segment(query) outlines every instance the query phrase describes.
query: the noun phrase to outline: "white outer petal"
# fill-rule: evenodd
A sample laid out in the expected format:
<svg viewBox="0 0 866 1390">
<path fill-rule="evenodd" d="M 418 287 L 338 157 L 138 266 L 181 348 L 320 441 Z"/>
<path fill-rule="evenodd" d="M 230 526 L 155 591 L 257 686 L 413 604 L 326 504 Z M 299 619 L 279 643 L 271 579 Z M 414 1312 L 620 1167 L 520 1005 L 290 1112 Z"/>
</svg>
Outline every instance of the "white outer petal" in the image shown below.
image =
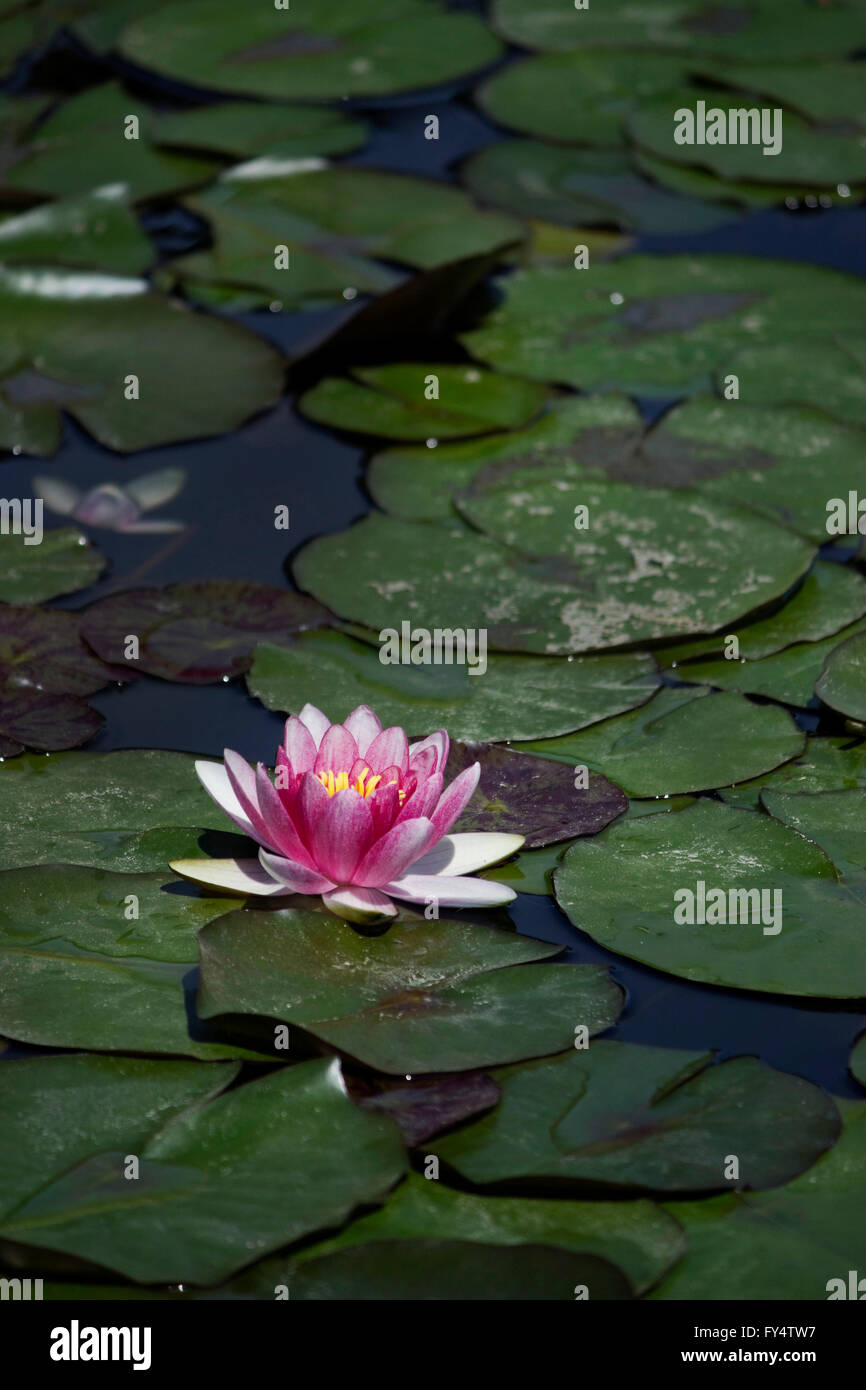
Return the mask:
<svg viewBox="0 0 866 1390">
<path fill-rule="evenodd" d="M 397 916 L 397 909 L 384 892 L 375 889 L 345 886 L 322 895 L 322 901 L 326 908 L 336 916 L 348 921 L 359 924 L 370 924 Z"/>
<path fill-rule="evenodd" d="M 500 906 L 515 900 L 516 892 L 505 885 L 486 880 L 467 877 L 451 877 L 440 875 L 424 875 L 406 874 L 401 878 L 386 885 L 383 891 L 400 898 L 415 902 L 426 902 L 432 899 L 440 906 L 451 907 L 491 907 Z"/>
<path fill-rule="evenodd" d="M 291 892 L 285 884 L 275 881 L 265 870 L 257 859 L 191 859 L 170 861 L 170 867 L 182 876 L 197 883 L 244 895 L 271 896 L 285 896 Z"/>
<path fill-rule="evenodd" d="M 259 839 L 230 784 L 226 770 L 222 763 L 203 760 L 196 760 L 195 769 L 202 783 L 215 802 L 238 824 L 254 839 Z"/>
<path fill-rule="evenodd" d="M 430 850 L 410 866 L 413 875 L 446 875 L 451 877 L 470 874 L 499 862 L 517 852 L 524 843 L 525 836 L 496 832 L 471 832 L 446 835 Z"/>
<path fill-rule="evenodd" d="M 311 734 L 318 750 L 326 731 L 331 727 L 331 722 L 323 712 L 309 702 L 302 707 L 298 717 Z"/>
</svg>

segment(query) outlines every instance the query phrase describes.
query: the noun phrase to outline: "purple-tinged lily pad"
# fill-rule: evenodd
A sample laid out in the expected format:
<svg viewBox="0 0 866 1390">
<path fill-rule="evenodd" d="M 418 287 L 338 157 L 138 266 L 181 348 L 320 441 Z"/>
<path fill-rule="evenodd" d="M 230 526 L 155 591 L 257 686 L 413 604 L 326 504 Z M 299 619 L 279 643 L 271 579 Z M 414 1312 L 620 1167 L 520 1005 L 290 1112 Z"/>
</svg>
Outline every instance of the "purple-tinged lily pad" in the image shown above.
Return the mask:
<svg viewBox="0 0 866 1390">
<path fill-rule="evenodd" d="M 81 614 L 44 608 L 0 605 L 0 682 L 25 692 L 36 690 L 53 694 L 88 695 L 104 687 L 122 674 L 97 658 L 81 640 Z"/>
<path fill-rule="evenodd" d="M 452 744 L 446 776 L 446 781 L 477 761 L 482 765 L 478 788 L 455 828 L 459 831 L 506 831 L 524 835 L 527 850 L 578 836 L 596 834 L 628 808 L 628 798 L 618 787 L 597 771 L 589 775 L 586 788 L 577 784 L 575 769 L 559 767 L 547 760 L 497 745 Z"/>
<path fill-rule="evenodd" d="M 0 685 L 0 757 L 19 755 L 27 747 L 41 751 L 56 751 L 76 747 L 86 742 L 100 731 L 104 723 L 103 717 L 82 699 L 72 695 L 59 695 L 41 691 L 25 690 L 5 682 Z"/>
<path fill-rule="evenodd" d="M 388 1115 L 396 1122 L 408 1147 L 415 1146 L 463 1121 L 492 1108 L 499 1100 L 499 1087 L 492 1077 L 481 1071 L 459 1075 L 413 1079 L 391 1083 L 377 1083 L 376 1089 L 369 1094 L 357 1095 L 358 1083 L 349 1083 L 350 1092 L 362 1108 Z"/>
</svg>

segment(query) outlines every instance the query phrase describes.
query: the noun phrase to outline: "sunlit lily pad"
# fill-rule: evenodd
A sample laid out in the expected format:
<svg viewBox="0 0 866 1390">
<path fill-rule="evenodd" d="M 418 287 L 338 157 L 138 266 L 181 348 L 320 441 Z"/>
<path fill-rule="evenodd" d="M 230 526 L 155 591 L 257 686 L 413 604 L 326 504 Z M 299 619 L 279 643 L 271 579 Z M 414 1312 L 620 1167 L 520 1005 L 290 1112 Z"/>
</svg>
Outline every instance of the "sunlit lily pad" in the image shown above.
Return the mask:
<svg viewBox="0 0 866 1390">
<path fill-rule="evenodd" d="M 283 641 L 308 628 L 320 625 L 326 616 L 320 606 L 307 597 L 276 587 L 236 580 L 212 580 L 177 584 L 161 589 L 136 590 L 109 596 L 91 605 L 84 617 L 81 630 L 90 647 L 107 662 L 171 680 L 203 685 L 239 674 L 248 668 L 256 643 L 267 640 Z M 127 660 L 129 635 L 138 636 L 138 656 Z"/>
<path fill-rule="evenodd" d="M 76 194 L 0 220 L 0 260 L 5 264 L 45 264 L 86 267 L 123 274 L 134 274 L 145 271 L 154 259 L 154 248 L 143 232 L 128 203 L 126 183 L 104 185 L 82 195 Z"/>
<path fill-rule="evenodd" d="M 488 742 L 551 736 L 572 727 L 582 727 L 648 699 L 659 682 L 652 659 L 639 653 L 554 660 L 508 654 L 488 654 L 483 675 L 474 676 L 466 666 L 382 664 L 379 649 L 337 632 L 319 631 L 299 635 L 289 646 L 262 645 L 257 648 L 247 682 L 250 691 L 272 709 L 298 714 L 307 701 L 328 709 L 334 719 L 343 719 L 361 702 L 373 706 L 385 724 L 397 724 L 420 736 L 445 727 L 453 738 Z"/>
<path fill-rule="evenodd" d="M 524 836 L 527 850 L 585 834 L 594 834 L 626 810 L 629 799 L 600 773 L 589 777 L 586 788 L 576 786 L 573 770 L 548 760 L 499 746 L 451 743 L 447 775 L 454 776 L 477 761 L 482 765 L 479 785 L 456 825 L 458 831 L 519 833 Z"/>
<path fill-rule="evenodd" d="M 542 969 L 536 963 L 558 954 L 561 948 L 488 927 L 444 919 L 398 922 L 380 937 L 365 936 L 326 914 L 289 908 L 272 911 L 241 911 L 200 935 L 201 963 L 199 1010 L 203 1018 L 249 1013 L 283 1021 L 378 1070 L 390 1073 L 459 1071 L 562 1050 L 573 1043 L 575 1024 L 584 1023 L 592 1034 L 609 1026 L 619 1014 L 623 996 L 603 966 L 570 966 Z"/>
<path fill-rule="evenodd" d="M 135 63 L 189 84 L 258 97 L 323 100 L 364 95 L 384 95 L 443 83 L 490 63 L 500 56 L 503 47 L 478 17 L 446 10 L 437 0 L 381 0 L 373 13 L 353 0 L 332 0 L 325 8 L 314 0 L 294 0 L 290 10 L 269 5 L 241 11 L 229 0 L 197 0 L 180 11 L 164 7 L 133 22 L 121 37 L 121 52 Z"/>
<path fill-rule="evenodd" d="M 543 406 L 547 393 L 544 386 L 470 366 L 404 364 L 353 370 L 351 378 L 325 378 L 299 399 L 300 412 L 317 422 L 341 429 L 399 439 L 452 438 L 524 426 Z"/>
<path fill-rule="evenodd" d="M 485 204 L 574 228 L 599 224 L 645 233 L 700 232 L 735 220 L 736 212 L 667 191 L 643 177 L 623 151 L 557 147 L 538 141 L 512 139 L 487 146 L 463 165 L 462 176 L 469 189 Z M 574 252 L 566 264 L 573 267 Z"/>
<path fill-rule="evenodd" d="M 325 157 L 348 153 L 365 143 L 368 132 L 364 124 L 332 109 L 261 101 L 238 101 L 207 105 L 162 114 L 154 125 L 154 135 L 159 145 L 172 146 L 242 159 L 259 156 L 265 151 L 273 158 Z"/>
<path fill-rule="evenodd" d="M 866 722 L 866 636 L 860 633 L 836 647 L 827 658 L 826 665 L 816 685 L 816 694 L 827 704 L 855 721 Z"/>
<path fill-rule="evenodd" d="M 124 1177 L 123 1151 L 107 1151 L 77 1165 L 16 1210 L 0 1229 L 7 1239 L 81 1256 L 143 1283 L 217 1283 L 255 1258 L 316 1230 L 340 1225 L 356 1206 L 381 1200 L 405 1169 L 405 1154 L 396 1129 L 389 1120 L 360 1111 L 347 1097 L 338 1061 L 319 1060 L 283 1068 L 180 1115 L 141 1146 L 139 1177 L 134 1183 Z"/>
<path fill-rule="evenodd" d="M 732 1193 L 698 1202 L 674 1202 L 667 1208 L 686 1229 L 689 1244 L 687 1256 L 650 1297 L 677 1300 L 729 1299 L 746 1301 L 827 1300 L 830 1296 L 861 1298 L 857 1283 L 861 1275 L 855 1272 L 852 1292 L 849 1271 L 862 1271 L 866 1262 L 866 1233 L 862 1224 L 851 1215 L 862 1208 L 866 1195 L 866 1104 L 849 1108 L 840 1141 L 809 1170 L 784 1187 L 760 1193 Z"/>
<path fill-rule="evenodd" d="M 539 849 L 522 851 L 504 864 L 482 872 L 482 877 L 505 884 L 517 892 L 540 896 L 553 896 L 552 873 L 559 863 L 566 850 L 573 841 L 556 843 Z"/>
<path fill-rule="evenodd" d="M 5 1142 L 0 1172 L 0 1219 L 7 1220 L 17 1207 L 77 1164 L 104 1151 L 123 1147 L 135 1153 L 188 1106 L 203 1103 L 225 1088 L 237 1074 L 237 1065 L 155 1060 L 82 1054 L 21 1059 L 0 1071 L 0 1112 Z"/>
<path fill-rule="evenodd" d="M 34 535 L 8 533 L 0 535 L 0 601 L 16 605 L 34 605 L 59 596 L 86 588 L 98 578 L 107 563 L 105 558 L 76 528 L 47 529 L 38 544 L 33 543 Z M 34 517 L 21 513 L 28 526 L 32 526 Z"/>
<path fill-rule="evenodd" d="M 394 1242 L 398 1254 L 407 1241 L 437 1237 L 451 1240 L 478 1241 L 499 1246 L 520 1246 L 530 1242 L 560 1246 L 604 1258 L 621 1267 L 639 1293 L 653 1284 L 679 1259 L 685 1248 L 680 1229 L 661 1207 L 644 1200 L 611 1203 L 494 1197 L 454 1190 L 440 1181 L 429 1181 L 411 1172 L 381 1208 L 354 1221 L 335 1237 L 312 1244 L 292 1259 L 278 1258 L 262 1263 L 232 1283 L 235 1294 L 273 1298 L 275 1285 L 293 1286 L 293 1276 L 306 1261 L 369 1242 Z"/>
<path fill-rule="evenodd" d="M 160 196 L 206 182 L 217 166 L 213 161 L 157 150 L 149 138 L 156 125 L 156 114 L 139 98 L 132 96 L 118 85 L 108 84 L 88 89 L 58 106 L 20 137 L 18 143 L 0 154 L 0 188 L 24 191 L 35 196 L 58 196 L 83 193 L 89 189 L 113 183 L 126 184 L 136 199 Z M 125 121 L 128 116 L 138 117 L 138 137 L 129 138 L 125 132 L 134 128 Z"/>
<path fill-rule="evenodd" d="M 250 416 L 274 404 L 283 391 L 283 361 L 275 351 L 241 326 L 205 317 L 150 291 L 144 281 L 81 271 L 0 267 L 0 310 L 7 338 L 0 395 L 21 413 L 20 437 L 10 436 L 8 421 L 0 420 L 6 430 L 5 447 L 31 447 L 25 419 L 34 410 L 69 411 L 100 443 L 121 451 L 133 451 L 181 440 L 212 436 L 237 427 Z"/>
<path fill-rule="evenodd" d="M 789 1179 L 810 1165 L 837 1139 L 841 1122 L 833 1100 L 813 1084 L 770 1068 L 753 1058 L 738 1058 L 712 1066 L 712 1055 L 601 1041 L 558 1059 L 509 1068 L 496 1074 L 503 1094 L 500 1104 L 491 1114 L 436 1142 L 436 1153 L 470 1182 L 485 1184 L 533 1178 L 628 1190 L 681 1191 L 723 1188 L 730 1182 L 745 1188 L 770 1187 Z M 724 1171 L 732 1153 L 739 1159 L 739 1173 L 733 1181 Z M 680 817 L 649 817 L 650 822 L 680 821 Z"/>
<path fill-rule="evenodd" d="M 718 793 L 728 804 L 747 807 L 757 807 L 763 789 L 781 790 L 792 793 L 808 793 L 866 787 L 866 743 L 858 742 L 854 737 L 808 737 L 805 750 L 800 756 L 765 776 L 747 781 L 739 786 L 723 789 Z"/>
<path fill-rule="evenodd" d="M 861 947 L 866 878 L 861 874 L 840 882 L 833 863 L 818 846 L 766 815 L 704 799 L 673 816 L 656 815 L 621 821 L 594 838 L 578 841 L 567 853 L 554 878 L 557 900 L 575 924 L 606 948 L 689 980 L 771 993 L 832 998 L 858 998 L 866 995 L 866 965 Z M 699 883 L 723 894 L 725 906 L 734 890 L 757 890 L 761 897 L 759 921 L 752 921 L 757 900 L 732 900 L 735 910 L 749 921 L 700 923 L 697 917 L 725 915 L 710 903 L 701 915 Z M 675 921 L 675 912 L 687 917 L 691 902 L 695 924 Z M 675 897 L 686 889 L 693 897 Z"/>
<path fill-rule="evenodd" d="M 462 336 L 466 347 L 484 362 L 515 374 L 578 386 L 585 390 L 618 388 L 639 395 L 670 395 L 703 389 L 746 347 L 800 337 L 817 353 L 817 340 L 861 331 L 866 307 L 866 286 L 854 277 L 821 268 L 730 256 L 634 256 L 597 265 L 589 276 L 568 269 L 533 269 L 516 273 L 501 285 L 505 298 L 478 329 Z M 735 415 L 741 406 L 728 402 Z"/>
<path fill-rule="evenodd" d="M 116 874 L 97 869 L 62 864 L 7 870 L 0 881 L 0 943 L 4 984 L 0 1008 L 0 1032 L 21 1042 L 54 1047 L 167 1054 L 207 1059 L 257 1054 L 208 1038 L 219 1036 L 196 1019 L 192 1002 L 195 987 L 196 931 L 215 917 L 236 907 L 237 899 L 191 896 L 166 889 L 177 884 L 164 873 Z"/>
</svg>

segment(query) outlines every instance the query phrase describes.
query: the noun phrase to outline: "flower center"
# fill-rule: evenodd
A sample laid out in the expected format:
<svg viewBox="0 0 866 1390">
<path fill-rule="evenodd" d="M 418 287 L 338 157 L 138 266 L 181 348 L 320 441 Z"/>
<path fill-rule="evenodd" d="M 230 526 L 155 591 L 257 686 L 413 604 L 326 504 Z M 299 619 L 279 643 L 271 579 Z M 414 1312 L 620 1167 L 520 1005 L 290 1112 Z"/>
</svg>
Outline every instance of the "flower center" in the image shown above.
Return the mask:
<svg viewBox="0 0 866 1390">
<path fill-rule="evenodd" d="M 381 781 L 381 774 L 371 775 L 370 769 L 365 768 L 353 783 L 349 783 L 349 772 L 344 770 L 335 774 L 333 770 L 319 772 L 315 774 L 325 788 L 330 798 L 340 791 L 350 789 L 365 798 L 373 795 Z M 402 803 L 406 793 L 402 790 L 398 790 L 398 799 Z M 395 780 L 384 785 L 396 785 Z"/>
</svg>

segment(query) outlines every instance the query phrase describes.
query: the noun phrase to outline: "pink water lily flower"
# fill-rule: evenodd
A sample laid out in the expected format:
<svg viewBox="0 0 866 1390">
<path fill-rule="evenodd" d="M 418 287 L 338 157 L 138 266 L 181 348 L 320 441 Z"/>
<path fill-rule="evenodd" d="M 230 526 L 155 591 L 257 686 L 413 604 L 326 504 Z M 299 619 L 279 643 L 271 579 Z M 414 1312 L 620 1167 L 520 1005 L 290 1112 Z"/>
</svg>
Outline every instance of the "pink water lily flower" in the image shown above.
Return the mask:
<svg viewBox="0 0 866 1390">
<path fill-rule="evenodd" d="M 274 781 L 261 763 L 254 771 L 239 754 L 226 749 L 223 764 L 199 760 L 195 768 L 207 791 L 232 820 L 261 846 L 258 860 L 182 860 L 171 863 L 176 872 L 199 883 L 251 895 L 317 894 L 335 915 L 354 922 L 372 922 L 397 915 L 394 897 L 416 903 L 458 908 L 500 906 L 516 896 L 507 886 L 466 876 L 508 857 L 523 844 L 523 836 L 500 833 L 448 834 L 473 795 L 481 772 L 477 763 L 461 772 L 446 789 L 443 782 L 450 742 L 444 729 L 410 745 L 402 727 L 384 728 L 371 708 L 359 705 L 342 724 L 332 724 L 320 710 L 307 703 L 298 717 L 289 717 L 277 756 Z"/>
</svg>

